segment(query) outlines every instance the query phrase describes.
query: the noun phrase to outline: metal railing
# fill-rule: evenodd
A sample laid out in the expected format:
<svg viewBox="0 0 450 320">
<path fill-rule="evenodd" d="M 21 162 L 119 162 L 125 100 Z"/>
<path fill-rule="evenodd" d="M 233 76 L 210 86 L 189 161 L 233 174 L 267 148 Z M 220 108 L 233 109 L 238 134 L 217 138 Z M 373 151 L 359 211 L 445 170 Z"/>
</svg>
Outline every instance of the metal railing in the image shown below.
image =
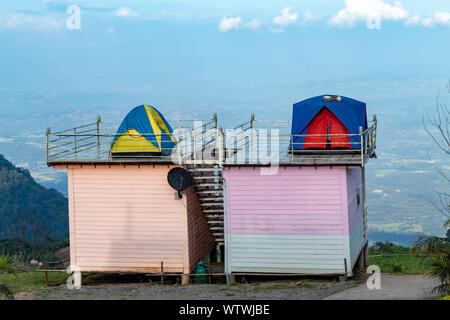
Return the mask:
<svg viewBox="0 0 450 320">
<path fill-rule="evenodd" d="M 138 161 L 168 161 L 183 164 L 254 165 L 285 164 L 308 165 L 364 165 L 368 159 L 375 156 L 377 121 L 375 115 L 365 131 L 361 126 L 358 134 L 311 134 L 293 135 L 289 132 L 292 124 L 288 121 L 256 120 L 254 115 L 246 122 L 232 129 L 223 130 L 217 126 L 217 117 L 215 113 L 212 119 L 204 120 L 174 120 L 170 121 L 174 128 L 173 134 L 161 133 L 131 133 L 121 134 L 121 150 L 112 150 L 118 124 L 103 123 L 99 116 L 96 122 L 82 126 L 57 132 L 47 129 L 47 141 L 46 158 L 48 164 L 71 162 Z M 148 152 L 148 144 L 147 140 L 155 141 L 157 152 Z M 334 148 L 342 145 L 347 148 Z M 322 148 L 316 149 L 318 143 Z M 325 142 L 328 137 L 331 141 Z"/>
<path fill-rule="evenodd" d="M 195 159 L 201 151 L 213 144 L 217 137 L 211 133 L 217 131 L 217 116 L 215 113 L 212 119 L 202 120 L 173 120 L 169 121 L 174 127 L 174 134 L 160 133 L 124 133 L 119 135 L 126 138 L 120 141 L 121 148 L 113 150 L 113 144 L 119 124 L 102 122 L 100 117 L 93 123 L 53 133 L 49 127 L 46 132 L 46 160 L 48 164 L 75 162 L 100 162 L 120 160 L 127 161 L 168 161 L 172 159 L 173 146 L 184 146 L 176 148 L 181 162 L 187 159 Z M 143 138 L 155 142 L 156 152 L 148 152 L 148 147 L 142 146 Z M 167 146 L 168 139 L 172 143 Z M 187 137 L 191 138 L 188 143 Z"/>
<path fill-rule="evenodd" d="M 376 116 L 369 123 L 369 127 L 365 130 L 360 126 L 359 133 L 353 134 L 309 134 L 291 135 L 291 121 L 257 120 L 252 116 L 246 127 L 242 125 L 226 132 L 226 136 L 224 149 L 226 154 L 225 164 L 249 165 L 268 164 L 276 162 L 283 164 L 313 165 L 332 164 L 364 165 L 368 159 L 375 156 L 377 123 Z"/>
</svg>

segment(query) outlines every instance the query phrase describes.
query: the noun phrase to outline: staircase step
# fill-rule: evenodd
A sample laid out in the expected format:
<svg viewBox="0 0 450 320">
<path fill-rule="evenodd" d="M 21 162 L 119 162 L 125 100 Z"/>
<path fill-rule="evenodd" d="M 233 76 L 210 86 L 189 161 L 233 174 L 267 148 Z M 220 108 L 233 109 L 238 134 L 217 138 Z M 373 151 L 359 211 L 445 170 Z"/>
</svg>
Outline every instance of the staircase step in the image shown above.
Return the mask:
<svg viewBox="0 0 450 320">
<path fill-rule="evenodd" d="M 221 172 L 224 170 L 221 168 L 195 168 L 193 169 L 189 169 L 189 171 L 194 172 L 212 172 L 217 171 Z"/>
<path fill-rule="evenodd" d="M 210 206 L 208 207 L 213 206 L 223 206 L 223 203 L 219 203 L 215 202 L 217 203 L 202 203 L 201 206 L 205 207 Z"/>
<path fill-rule="evenodd" d="M 215 189 L 213 190 L 207 189 L 203 190 L 200 190 L 196 192 L 199 193 L 206 194 L 217 193 L 219 194 L 224 192 L 223 191 L 222 189 Z"/>
<path fill-rule="evenodd" d="M 223 186 L 219 183 L 202 183 L 198 184 L 194 184 L 198 187 L 208 187 Z M 219 190 L 221 190 L 220 188 Z"/>
<path fill-rule="evenodd" d="M 205 216 L 208 218 L 222 218 L 225 216 L 222 214 L 209 214 Z"/>
<path fill-rule="evenodd" d="M 217 176 L 194 176 L 194 179 L 221 179 L 221 177 Z"/>
<path fill-rule="evenodd" d="M 223 169 L 215 164 L 190 164 L 185 167 L 191 172 L 199 199 L 203 210 L 204 215 L 217 245 L 224 245 L 224 203 L 223 176 L 222 178 Z"/>
<path fill-rule="evenodd" d="M 215 197 L 211 198 L 211 197 L 209 198 L 200 198 L 201 201 L 222 201 L 223 203 L 224 198 L 222 197 L 217 197 L 213 198 Z"/>
</svg>

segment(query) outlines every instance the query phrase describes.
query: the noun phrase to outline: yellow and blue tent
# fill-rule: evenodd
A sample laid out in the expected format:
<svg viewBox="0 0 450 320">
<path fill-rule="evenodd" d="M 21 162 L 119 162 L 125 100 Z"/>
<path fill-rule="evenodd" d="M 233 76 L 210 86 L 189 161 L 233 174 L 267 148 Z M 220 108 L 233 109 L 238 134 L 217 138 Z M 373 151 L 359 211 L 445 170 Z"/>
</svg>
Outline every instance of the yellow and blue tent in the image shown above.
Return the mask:
<svg viewBox="0 0 450 320">
<path fill-rule="evenodd" d="M 170 125 L 161 113 L 154 107 L 146 105 L 141 105 L 131 110 L 122 122 L 115 135 L 111 145 L 111 152 L 112 156 L 156 156 L 169 155 L 172 149 L 176 144 L 172 136 L 173 131 Z"/>
</svg>

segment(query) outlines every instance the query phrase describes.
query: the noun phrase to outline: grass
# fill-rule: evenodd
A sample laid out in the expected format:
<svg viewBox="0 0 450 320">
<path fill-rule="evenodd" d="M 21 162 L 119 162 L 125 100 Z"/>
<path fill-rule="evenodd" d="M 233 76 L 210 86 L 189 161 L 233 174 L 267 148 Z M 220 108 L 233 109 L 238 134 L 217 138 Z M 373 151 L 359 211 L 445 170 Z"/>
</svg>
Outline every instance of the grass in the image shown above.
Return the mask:
<svg viewBox="0 0 450 320">
<path fill-rule="evenodd" d="M 283 283 L 273 284 L 265 286 L 261 286 L 261 283 L 256 284 L 252 284 L 256 290 L 280 290 L 289 289 L 308 288 L 315 288 L 314 284 L 308 283 L 303 281 L 302 284 L 298 285 L 293 283 Z"/>
<path fill-rule="evenodd" d="M 18 273 L 17 277 L 11 274 L 0 274 L 0 283 L 6 285 L 12 293 L 23 292 L 27 292 L 35 290 L 46 286 L 45 279 L 45 274 L 40 272 L 31 272 L 29 273 Z M 64 273 L 49 273 L 49 285 L 56 285 L 65 283 L 69 275 Z"/>
<path fill-rule="evenodd" d="M 421 258 L 412 256 L 385 256 L 381 257 L 377 257 L 369 258 L 369 265 L 378 265 L 383 273 L 404 274 L 423 274 L 424 272 L 423 268 L 420 266 L 420 262 Z"/>
</svg>

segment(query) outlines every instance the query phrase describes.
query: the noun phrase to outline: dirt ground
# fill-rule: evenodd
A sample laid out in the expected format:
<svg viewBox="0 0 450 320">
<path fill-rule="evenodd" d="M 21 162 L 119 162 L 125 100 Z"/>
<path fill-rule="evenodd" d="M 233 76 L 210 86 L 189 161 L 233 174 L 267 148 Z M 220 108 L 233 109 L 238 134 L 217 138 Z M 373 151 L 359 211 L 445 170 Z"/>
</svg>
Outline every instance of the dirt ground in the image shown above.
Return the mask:
<svg viewBox="0 0 450 320">
<path fill-rule="evenodd" d="M 344 282 L 332 281 L 302 281 L 301 285 L 297 284 L 299 280 L 291 281 L 255 282 L 248 284 L 237 284 L 233 285 L 219 284 L 193 284 L 185 286 L 169 284 L 165 285 L 144 283 L 128 284 L 117 284 L 83 285 L 80 290 L 70 289 L 65 285 L 40 289 L 31 293 L 22 293 L 16 294 L 16 299 L 33 300 L 127 300 L 163 300 L 167 299 L 180 300 L 213 300 L 218 299 L 222 300 L 239 299 L 249 300 L 260 299 L 274 299 L 278 300 L 289 299 L 301 300 L 305 299 L 312 300 L 322 299 L 335 293 L 358 285 L 361 281 L 352 280 Z"/>
<path fill-rule="evenodd" d="M 232 285 L 220 284 L 194 284 L 183 286 L 174 283 L 162 285 L 156 282 L 152 283 L 147 279 L 140 283 L 108 283 L 108 279 L 89 281 L 78 290 L 68 289 L 66 285 L 62 285 L 43 288 L 30 293 L 16 293 L 15 298 L 19 300 L 133 300 L 233 300 L 237 299 L 248 300 L 317 300 L 321 299 L 332 300 L 358 300 L 385 299 L 389 300 L 402 299 L 421 299 L 432 298 L 430 291 L 438 283 L 422 275 L 403 275 L 381 274 L 381 289 L 367 290 L 365 280 L 352 279 L 340 282 L 332 279 L 303 279 L 277 280 L 253 280 L 248 283 L 236 283 Z"/>
<path fill-rule="evenodd" d="M 326 298 L 330 300 L 400 300 L 418 300 L 428 298 L 433 298 L 432 289 L 439 284 L 437 280 L 430 279 L 430 278 L 423 275 L 403 275 L 381 274 L 381 288 L 378 290 L 368 290 L 365 282 L 357 286 L 334 294 Z"/>
</svg>

